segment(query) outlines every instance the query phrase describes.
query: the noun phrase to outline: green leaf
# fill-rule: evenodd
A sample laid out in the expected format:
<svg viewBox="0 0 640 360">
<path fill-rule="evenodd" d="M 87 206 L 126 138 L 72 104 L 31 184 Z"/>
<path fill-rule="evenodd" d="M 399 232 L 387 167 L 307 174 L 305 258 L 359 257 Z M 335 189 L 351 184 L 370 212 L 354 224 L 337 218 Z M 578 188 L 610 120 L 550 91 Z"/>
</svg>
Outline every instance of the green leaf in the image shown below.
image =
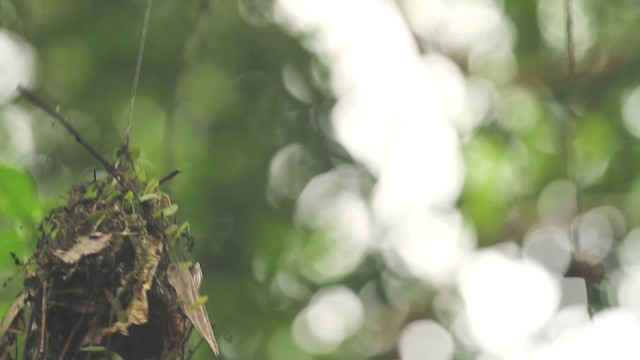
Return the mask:
<svg viewBox="0 0 640 360">
<path fill-rule="evenodd" d="M 106 214 L 107 214 L 107 210 L 98 210 L 92 214 L 89 215 L 89 219 L 92 224 L 96 224 L 97 221 Z M 52 237 L 53 239 L 53 236 Z"/>
<path fill-rule="evenodd" d="M 194 265 L 193 262 L 189 261 L 182 263 L 180 267 L 180 271 L 182 272 L 186 272 L 190 271 L 190 270 L 193 266 Z"/>
<path fill-rule="evenodd" d="M 95 199 L 96 198 L 98 194 L 98 190 L 94 184 L 90 184 L 87 188 L 84 194 L 83 198 L 89 200 Z"/>
<path fill-rule="evenodd" d="M 139 165 L 135 164 L 134 165 L 134 173 L 137 179 L 144 182 L 145 180 L 146 182 L 146 173 Z"/>
<path fill-rule="evenodd" d="M 156 193 L 149 193 L 144 195 L 143 195 L 139 198 L 141 202 L 144 202 L 153 199 L 160 199 L 160 194 Z"/>
<path fill-rule="evenodd" d="M 51 223 L 49 221 L 45 220 L 43 220 L 42 223 L 42 230 L 43 232 L 48 234 L 51 233 L 52 227 Z"/>
<path fill-rule="evenodd" d="M 134 196 L 134 193 L 132 191 L 128 191 L 126 195 L 125 194 L 125 199 L 130 201 L 133 200 Z"/>
<path fill-rule="evenodd" d="M 105 291 L 105 295 L 111 306 L 116 315 L 117 319 L 122 322 L 126 321 L 128 316 L 126 309 L 124 309 L 119 298 L 119 297 L 125 289 L 123 287 L 119 287 L 116 291 L 116 296 L 113 296 L 109 291 Z"/>
<path fill-rule="evenodd" d="M 108 351 L 108 349 L 106 347 L 102 346 L 88 346 L 86 347 L 80 348 L 79 351 L 88 352 L 101 352 Z"/>
<path fill-rule="evenodd" d="M 58 232 L 59 231 L 59 227 L 58 229 L 57 227 L 52 230 L 50 234 L 50 238 L 51 240 L 55 240 Z"/>
<path fill-rule="evenodd" d="M 185 221 L 184 223 L 180 225 L 176 232 L 176 237 L 180 237 L 186 231 L 190 230 L 190 225 L 188 221 Z"/>
<path fill-rule="evenodd" d="M 0 273 L 4 268 L 13 271 L 14 268 L 12 259 L 9 254 L 11 253 L 15 253 L 21 258 L 25 257 L 28 251 L 28 244 L 21 236 L 17 229 L 10 227 L 0 227 L 0 246 L 2 250 L 0 253 Z"/>
<path fill-rule="evenodd" d="M 208 297 L 207 295 L 203 295 L 192 304 L 189 307 L 189 311 L 193 311 L 197 310 L 197 309 L 208 301 Z"/>
<path fill-rule="evenodd" d="M 115 352 L 108 350 L 106 347 L 97 345 L 95 346 L 89 346 L 79 349 L 79 351 L 86 352 L 109 352 L 110 355 L 112 360 L 125 360 L 122 356 Z"/>
<path fill-rule="evenodd" d="M 177 225 L 173 224 L 171 224 L 165 228 L 164 233 L 169 236 L 175 233 L 178 228 Z"/>
<path fill-rule="evenodd" d="M 5 215 L 10 218 L 21 220 L 33 225 L 38 221 L 40 209 L 37 200 L 37 194 L 34 179 L 26 172 L 0 163 L 0 215 Z"/>
<path fill-rule="evenodd" d="M 143 194 L 148 194 L 157 191 L 159 186 L 159 180 L 154 178 L 153 178 L 148 181 L 144 191 L 143 190 Z"/>
<path fill-rule="evenodd" d="M 134 160 L 138 159 L 141 153 L 141 151 L 139 147 L 133 146 L 129 148 L 131 158 Z"/>
<path fill-rule="evenodd" d="M 169 207 L 165 208 L 162 209 L 162 215 L 165 217 L 169 217 L 173 215 L 177 212 L 178 208 L 178 205 L 176 204 L 171 204 Z"/>
<path fill-rule="evenodd" d="M 105 203 L 108 204 L 110 204 L 116 199 L 123 194 L 118 190 L 117 190 L 113 192 L 105 199 Z"/>
</svg>

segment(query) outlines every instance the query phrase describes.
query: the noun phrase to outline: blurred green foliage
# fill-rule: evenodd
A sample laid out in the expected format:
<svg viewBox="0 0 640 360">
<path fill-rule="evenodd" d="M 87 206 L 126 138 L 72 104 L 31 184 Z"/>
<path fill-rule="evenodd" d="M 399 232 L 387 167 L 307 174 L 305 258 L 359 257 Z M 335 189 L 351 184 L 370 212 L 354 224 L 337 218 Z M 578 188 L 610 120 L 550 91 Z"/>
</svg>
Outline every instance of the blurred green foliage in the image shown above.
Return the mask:
<svg viewBox="0 0 640 360">
<path fill-rule="evenodd" d="M 15 273 L 17 266 L 14 262 L 14 258 L 24 261 L 29 257 L 34 247 L 34 242 L 35 227 L 42 213 L 42 206 L 38 200 L 35 183 L 30 174 L 15 168 L 0 164 L 0 243 L 2 251 L 0 258 L 0 274 L 3 282 L 8 281 Z M 10 303 L 11 291 L 15 291 L 20 287 L 9 280 L 7 289 L 8 295 L 0 297 L 0 313 L 4 314 Z"/>
<path fill-rule="evenodd" d="M 263 334 L 277 334 L 304 304 L 275 310 L 269 299 L 268 281 L 257 281 L 253 274 L 253 256 L 267 257 L 271 277 L 279 265 L 279 258 L 291 244 L 293 201 L 284 202 L 278 210 L 268 206 L 265 194 L 269 162 L 274 153 L 286 144 L 299 141 L 328 169 L 328 155 L 318 123 L 328 110 L 325 98 L 316 91 L 312 103 L 302 103 L 287 93 L 282 82 L 282 68 L 286 63 L 312 82 L 308 68 L 311 57 L 301 45 L 260 13 L 264 8 L 244 1 L 243 13 L 264 25 L 250 26 L 241 17 L 238 3 L 234 1 L 215 1 L 204 32 L 198 40 L 197 56 L 191 60 L 184 82 L 185 89 L 177 113 L 176 146 L 167 150 L 165 127 L 179 76 L 185 45 L 201 12 L 200 1 L 155 1 L 152 9 L 134 114 L 132 144 L 142 149 L 141 162 L 150 176 L 160 177 L 168 172 L 163 163 L 167 151 L 173 151 L 182 172 L 170 185 L 180 206 L 181 219 L 189 221 L 199 241 L 195 250 L 205 274 L 204 292 L 209 295 L 208 305 L 217 335 L 224 342 L 232 342 L 242 358 L 258 358 L 268 340 Z M 21 35 L 38 53 L 38 92 L 70 118 L 75 127 L 105 155 L 110 155 L 120 142 L 124 134 L 145 5 L 144 1 L 81 2 L 55 1 L 20 2 L 3 0 L 0 6 L 0 26 Z M 0 170 L 0 248 L 0 280 L 19 272 L 8 252 L 12 251 L 26 258 L 35 244 L 34 229 L 44 209 L 38 198 L 34 181 L 26 171 L 2 166 Z M 42 200 L 64 197 L 71 184 L 91 177 L 94 168 L 101 169 L 72 138 L 37 109 L 24 106 L 36 119 L 34 131 L 41 157 L 34 172 Z M 0 296 L 0 310 L 6 309 L 20 282 L 16 279 Z M 271 351 L 281 354 L 294 349 L 290 338 Z M 211 358 L 203 346 L 198 352 L 202 359 Z"/>
</svg>

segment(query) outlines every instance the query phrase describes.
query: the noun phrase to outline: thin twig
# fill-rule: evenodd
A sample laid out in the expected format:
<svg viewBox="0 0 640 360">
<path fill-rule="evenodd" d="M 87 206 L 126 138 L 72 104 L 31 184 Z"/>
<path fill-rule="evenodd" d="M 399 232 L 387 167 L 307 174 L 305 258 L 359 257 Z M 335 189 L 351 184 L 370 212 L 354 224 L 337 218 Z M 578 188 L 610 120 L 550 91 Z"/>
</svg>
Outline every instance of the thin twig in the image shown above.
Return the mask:
<svg viewBox="0 0 640 360">
<path fill-rule="evenodd" d="M 563 128 L 565 165 L 568 177 L 573 177 L 575 171 L 572 170 L 571 147 L 571 143 L 570 134 L 575 120 L 577 116 L 573 108 L 575 80 L 575 55 L 573 39 L 572 1 L 573 0 L 564 0 L 565 22 L 566 42 L 565 47 L 566 53 L 565 74 L 565 87 L 564 106 L 567 113 L 568 121 L 565 121 Z"/>
<path fill-rule="evenodd" d="M 575 165 L 573 161 L 575 157 L 572 150 L 572 140 L 570 135 L 574 132 L 575 122 L 577 118 L 577 114 L 573 108 L 575 93 L 575 71 L 576 66 L 574 41 L 573 34 L 572 0 L 564 0 L 566 41 L 566 82 L 565 107 L 569 121 L 565 121 L 565 158 L 568 176 L 572 177 L 577 186 L 575 175 Z"/>
<path fill-rule="evenodd" d="M 575 81 L 575 51 L 573 37 L 573 30 L 572 7 L 572 0 L 565 0 L 564 3 L 565 10 L 566 40 L 566 49 L 567 61 L 566 65 L 567 79 L 567 97 L 569 100 L 573 100 Z"/>
<path fill-rule="evenodd" d="M 0 348 L 0 359 L 11 359 L 17 359 L 18 352 L 16 344 L 18 342 L 14 340 L 9 344 L 6 344 L 1 347 Z M 12 358 L 11 356 L 11 352 L 13 351 L 14 353 L 14 357 Z M 12 330 L 13 333 L 16 330 Z M 16 334 L 17 336 L 17 331 Z"/>
<path fill-rule="evenodd" d="M 69 347 L 72 340 L 74 338 L 77 331 L 79 327 L 86 317 L 88 305 L 86 305 L 84 310 L 81 316 L 75 325 L 72 329 L 60 355 L 59 359 L 64 360 Z"/>
<path fill-rule="evenodd" d="M 575 133 L 576 121 L 578 116 L 573 107 L 575 99 L 576 70 L 575 47 L 573 33 L 573 5 L 572 0 L 564 0 L 565 21 L 566 43 L 566 84 L 565 107 L 568 118 L 564 123 L 564 153 L 566 166 L 567 176 L 572 179 L 576 187 L 576 207 L 577 213 L 580 213 L 583 206 L 583 201 L 580 186 L 576 172 L 576 163 L 577 157 L 572 146 Z M 570 225 L 569 232 L 570 238 L 577 242 L 577 232 L 574 225 Z"/>
<path fill-rule="evenodd" d="M 67 340 L 59 357 L 60 360 L 64 360 L 70 345 L 70 344 L 74 337 L 80 325 L 84 319 L 84 316 L 87 314 L 82 314 L 81 318 L 78 320 L 76 324 L 72 329 Z"/>
<path fill-rule="evenodd" d="M 26 358 L 27 347 L 30 334 L 31 334 L 31 329 L 33 324 L 35 309 L 35 304 L 31 304 L 30 312 L 28 320 L 26 324 L 25 325 L 25 329 L 24 342 L 23 347 L 22 360 L 25 360 Z"/>
<path fill-rule="evenodd" d="M 152 4 L 153 0 L 147 0 L 147 4 L 140 42 L 140 47 L 139 47 L 133 84 L 130 103 L 128 124 L 124 141 L 124 146 L 128 147 L 129 140 L 131 129 L 134 107 L 135 99 L 138 85 L 139 77 L 141 70 L 141 64 L 145 47 L 146 37 L 151 9 Z"/>
<path fill-rule="evenodd" d="M 180 360 L 186 360 L 185 356 L 189 355 L 185 353 L 185 348 L 189 339 L 194 328 L 193 326 L 189 326 L 189 329 L 186 334 L 183 338 L 181 343 L 180 348 L 183 350 L 180 357 Z"/>
<path fill-rule="evenodd" d="M 178 135 L 178 119 L 177 115 L 186 90 L 187 78 L 190 72 L 197 54 L 198 47 L 201 37 L 209 23 L 209 17 L 212 12 L 212 0 L 201 0 L 199 13 L 194 26 L 186 42 L 179 65 L 179 71 L 177 76 L 171 103 L 168 113 L 167 122 L 165 130 L 165 162 L 164 166 L 167 171 L 175 167 L 175 152 Z"/>
<path fill-rule="evenodd" d="M 197 344 L 193 349 L 190 349 L 190 352 L 186 359 L 186 360 L 190 360 L 195 353 L 202 344 L 204 343 L 205 339 L 203 338 L 201 338 L 199 342 Z"/>
<path fill-rule="evenodd" d="M 159 180 L 159 184 L 161 184 L 165 182 L 170 180 L 182 172 L 181 168 L 177 168 L 170 173 L 165 176 Z"/>
<path fill-rule="evenodd" d="M 39 351 L 41 355 L 45 350 L 45 340 L 46 334 L 47 316 L 46 318 L 47 311 L 48 289 L 48 284 L 46 280 L 43 283 L 42 290 L 41 309 L 42 313 L 41 318 L 41 324 L 40 347 Z"/>
<path fill-rule="evenodd" d="M 79 143 L 115 178 L 119 181 L 119 177 L 118 177 L 114 167 L 90 144 L 79 133 L 67 120 L 64 116 L 52 108 L 42 99 L 33 93 L 19 85 L 18 89 L 20 96 L 29 101 L 59 122 L 66 130 L 74 136 L 75 140 Z"/>
</svg>

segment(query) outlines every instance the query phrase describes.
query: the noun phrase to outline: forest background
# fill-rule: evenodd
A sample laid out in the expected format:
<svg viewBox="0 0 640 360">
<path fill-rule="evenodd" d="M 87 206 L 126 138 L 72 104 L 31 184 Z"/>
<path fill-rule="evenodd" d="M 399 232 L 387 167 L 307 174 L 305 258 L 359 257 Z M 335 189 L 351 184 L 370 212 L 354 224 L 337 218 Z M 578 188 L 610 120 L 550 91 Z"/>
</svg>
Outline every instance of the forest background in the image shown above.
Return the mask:
<svg viewBox="0 0 640 360">
<path fill-rule="evenodd" d="M 166 0 L 153 2 L 133 117 L 132 145 L 140 150 L 140 162 L 150 176 L 160 177 L 179 167 L 183 172 L 167 184 L 198 241 L 194 255 L 203 267 L 208 308 L 225 359 L 341 359 L 596 358 L 619 353 L 637 359 L 640 309 L 640 175 L 635 164 L 640 163 L 640 37 L 636 36 L 640 10 L 635 1 L 545 0 L 371 0 L 367 1 L 219 0 L 210 2 Z M 146 1 L 0 0 L 0 281 L 19 273 L 9 252 L 24 260 L 33 252 L 37 224 L 47 210 L 61 202 L 70 186 L 104 171 L 58 124 L 15 95 L 16 84 L 27 85 L 65 113 L 75 127 L 105 155 L 111 155 L 124 136 Z M 21 285 L 18 278 L 0 291 L 0 314 L 4 314 Z M 203 346 L 194 358 L 207 359 L 213 356 Z"/>
</svg>

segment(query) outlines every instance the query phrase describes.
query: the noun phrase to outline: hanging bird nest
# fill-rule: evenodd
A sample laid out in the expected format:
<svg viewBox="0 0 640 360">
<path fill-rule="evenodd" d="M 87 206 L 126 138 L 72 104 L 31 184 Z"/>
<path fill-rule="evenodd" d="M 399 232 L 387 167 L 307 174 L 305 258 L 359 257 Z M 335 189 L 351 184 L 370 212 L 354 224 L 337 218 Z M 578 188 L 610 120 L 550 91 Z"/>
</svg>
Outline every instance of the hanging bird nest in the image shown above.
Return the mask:
<svg viewBox="0 0 640 360">
<path fill-rule="evenodd" d="M 218 349 L 204 304 L 207 299 L 198 293 L 202 276 L 199 265 L 188 260 L 195 241 L 186 222 L 179 223 L 176 217 L 177 205 L 159 187 L 162 180 L 147 179 L 132 157 L 126 138 L 124 144 L 117 152 L 117 160 L 113 166 L 104 159 L 98 159 L 110 173 L 107 177 L 75 185 L 70 190 L 65 204 L 50 211 L 41 221 L 35 254 L 26 266 L 28 270 L 23 290 L 10 307 L 0 325 L 0 359 L 180 359 L 184 355 L 192 324 L 217 355 Z M 22 95 L 48 112 L 53 111 L 37 97 L 23 89 Z M 74 132 L 78 141 L 86 147 L 86 141 Z M 58 114 L 65 127 L 69 124 Z"/>
</svg>

